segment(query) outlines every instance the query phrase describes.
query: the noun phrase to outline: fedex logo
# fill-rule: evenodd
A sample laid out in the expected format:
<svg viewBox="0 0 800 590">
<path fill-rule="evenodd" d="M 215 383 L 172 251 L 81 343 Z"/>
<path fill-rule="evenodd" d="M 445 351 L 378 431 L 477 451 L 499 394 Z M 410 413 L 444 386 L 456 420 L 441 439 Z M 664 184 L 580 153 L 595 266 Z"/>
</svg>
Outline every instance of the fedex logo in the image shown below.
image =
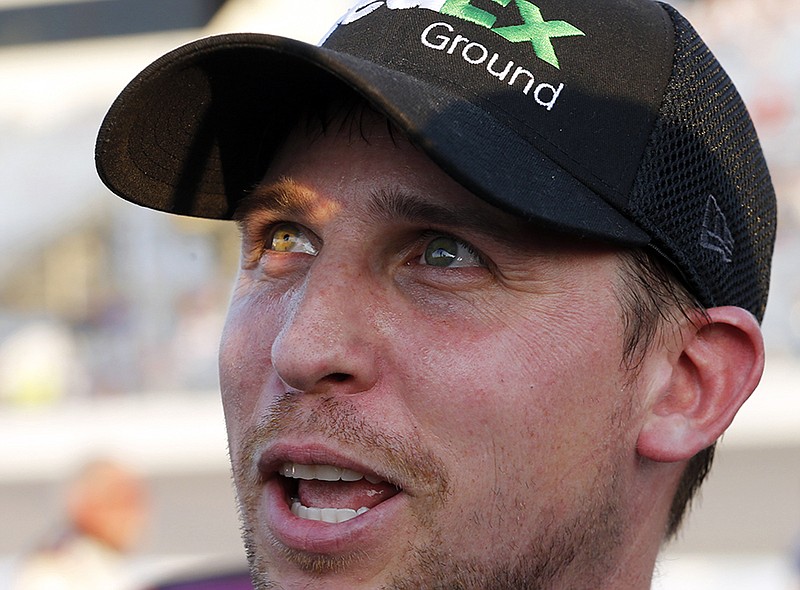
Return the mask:
<svg viewBox="0 0 800 590">
<path fill-rule="evenodd" d="M 537 57 L 560 70 L 560 65 L 551 40 L 555 38 L 564 37 L 585 36 L 585 33 L 573 25 L 563 20 L 545 20 L 538 6 L 527 0 L 513 0 L 522 22 L 509 26 L 495 27 L 498 15 L 473 5 L 471 0 L 388 0 L 382 1 L 360 0 L 340 20 L 336 26 L 348 24 L 366 16 L 383 5 L 392 10 L 419 8 L 426 9 L 458 18 L 488 28 L 508 41 L 515 43 L 530 43 Z M 508 7 L 512 0 L 491 0 L 502 8 Z"/>
</svg>

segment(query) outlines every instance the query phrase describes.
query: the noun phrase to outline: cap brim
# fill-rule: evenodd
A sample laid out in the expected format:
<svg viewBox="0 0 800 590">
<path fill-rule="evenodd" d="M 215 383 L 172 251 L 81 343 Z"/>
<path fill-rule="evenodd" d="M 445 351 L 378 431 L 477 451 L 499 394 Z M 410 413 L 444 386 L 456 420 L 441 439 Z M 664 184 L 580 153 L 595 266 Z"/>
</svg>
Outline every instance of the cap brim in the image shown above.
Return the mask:
<svg viewBox="0 0 800 590">
<path fill-rule="evenodd" d="M 293 123 L 304 95 L 336 79 L 346 84 L 384 114 L 449 175 L 485 201 L 504 210 L 553 229 L 627 245 L 649 244 L 649 236 L 593 191 L 527 143 L 509 126 L 500 123 L 478 106 L 413 77 L 346 54 L 284 38 L 259 34 L 231 34 L 206 38 L 180 48 L 160 58 L 134 79 L 115 101 L 101 126 L 96 147 L 96 164 L 101 179 L 113 192 L 134 203 L 175 214 L 224 219 L 232 217 L 238 198 L 259 178 L 254 177 Z"/>
</svg>

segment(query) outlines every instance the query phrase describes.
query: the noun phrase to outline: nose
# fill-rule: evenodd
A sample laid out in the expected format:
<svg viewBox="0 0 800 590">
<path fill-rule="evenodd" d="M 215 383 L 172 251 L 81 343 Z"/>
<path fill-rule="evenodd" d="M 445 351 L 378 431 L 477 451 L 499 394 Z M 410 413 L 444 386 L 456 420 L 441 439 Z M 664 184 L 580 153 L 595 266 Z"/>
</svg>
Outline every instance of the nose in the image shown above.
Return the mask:
<svg viewBox="0 0 800 590">
<path fill-rule="evenodd" d="M 272 346 L 271 355 L 273 367 L 282 382 L 291 390 L 307 393 L 335 393 L 354 394 L 369 390 L 377 381 L 379 369 L 375 341 L 376 333 L 373 320 L 374 308 L 369 281 L 363 272 L 346 270 L 342 267 L 320 265 L 309 272 L 304 281 L 287 299 L 283 322 Z"/>
</svg>

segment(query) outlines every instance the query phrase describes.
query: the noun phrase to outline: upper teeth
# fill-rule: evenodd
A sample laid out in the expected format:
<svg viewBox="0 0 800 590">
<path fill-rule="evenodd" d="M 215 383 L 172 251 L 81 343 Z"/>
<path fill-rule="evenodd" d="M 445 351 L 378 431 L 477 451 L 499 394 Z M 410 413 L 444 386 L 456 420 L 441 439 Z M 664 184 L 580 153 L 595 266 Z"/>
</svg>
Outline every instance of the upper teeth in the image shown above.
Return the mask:
<svg viewBox="0 0 800 590">
<path fill-rule="evenodd" d="M 334 481 L 341 481 L 352 482 L 357 481 L 363 478 L 372 483 L 380 483 L 382 479 L 367 475 L 349 469 L 328 465 L 308 465 L 293 463 L 284 463 L 281 467 L 280 472 L 282 476 L 291 478 L 307 480 Z"/>
</svg>

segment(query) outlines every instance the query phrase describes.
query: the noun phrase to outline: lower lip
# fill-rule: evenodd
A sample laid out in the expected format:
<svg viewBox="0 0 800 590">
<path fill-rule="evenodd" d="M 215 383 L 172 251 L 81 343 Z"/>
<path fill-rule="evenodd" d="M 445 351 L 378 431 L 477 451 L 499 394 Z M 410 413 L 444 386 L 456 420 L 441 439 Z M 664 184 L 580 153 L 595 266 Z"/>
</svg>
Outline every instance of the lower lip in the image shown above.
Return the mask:
<svg viewBox="0 0 800 590">
<path fill-rule="evenodd" d="M 289 549 L 318 554 L 336 555 L 378 546 L 386 543 L 391 536 L 386 531 L 397 531 L 396 521 L 400 516 L 400 512 L 407 496 L 402 492 L 383 502 L 363 514 L 345 522 L 334 524 L 303 519 L 296 516 L 291 512 L 284 488 L 279 478 L 275 477 L 266 482 L 264 489 L 265 520 L 268 528 L 279 542 Z"/>
</svg>

